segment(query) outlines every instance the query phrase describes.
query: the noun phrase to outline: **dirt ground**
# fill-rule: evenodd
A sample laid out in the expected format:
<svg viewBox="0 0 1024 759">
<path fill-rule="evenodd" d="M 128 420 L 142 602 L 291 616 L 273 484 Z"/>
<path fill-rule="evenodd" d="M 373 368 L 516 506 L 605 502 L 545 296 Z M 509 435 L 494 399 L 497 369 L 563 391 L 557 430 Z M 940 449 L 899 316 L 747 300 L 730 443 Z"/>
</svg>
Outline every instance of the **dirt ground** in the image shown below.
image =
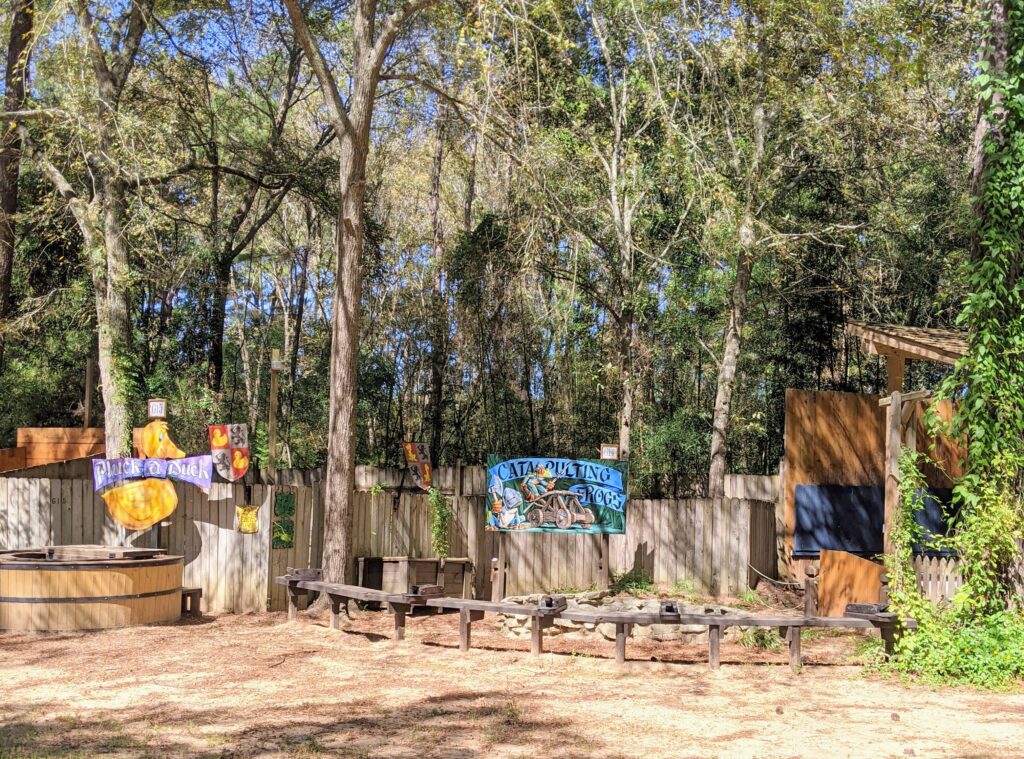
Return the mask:
<svg viewBox="0 0 1024 759">
<path fill-rule="evenodd" d="M 853 665 L 862 638 L 823 636 L 804 641 L 805 667 L 796 675 L 785 665 L 786 651 L 765 652 L 723 645 L 721 670 L 707 670 L 705 646 L 632 642 L 626 667 L 616 666 L 612 642 L 551 639 L 543 657 L 530 657 L 527 643 L 498 636 L 490 619 L 474 625 L 474 650 L 459 654 L 456 616 L 410 619 L 406 643 L 389 640 L 389 615 L 363 612 L 348 632 L 331 631 L 321 619 L 288 623 L 282 614 L 207 617 L 179 624 L 83 634 L 1 634 L 0 643 L 0 757 L 173 757 L 602 757 L 1010 757 L 1024 754 L 1024 696 L 902 685 Z"/>
</svg>

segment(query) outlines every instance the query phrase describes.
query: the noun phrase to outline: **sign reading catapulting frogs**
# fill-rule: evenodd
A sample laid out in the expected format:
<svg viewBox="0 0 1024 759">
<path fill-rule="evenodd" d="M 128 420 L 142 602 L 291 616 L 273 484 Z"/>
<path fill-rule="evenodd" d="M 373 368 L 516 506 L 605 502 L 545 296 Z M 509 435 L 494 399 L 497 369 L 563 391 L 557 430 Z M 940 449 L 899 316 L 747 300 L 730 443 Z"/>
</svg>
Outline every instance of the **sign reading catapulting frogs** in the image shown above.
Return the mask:
<svg viewBox="0 0 1024 759">
<path fill-rule="evenodd" d="M 497 531 L 527 531 L 608 534 L 625 533 L 625 511 L 627 499 L 627 463 L 555 458 L 520 458 L 503 460 L 493 455 L 488 457 L 487 529 Z"/>
</svg>

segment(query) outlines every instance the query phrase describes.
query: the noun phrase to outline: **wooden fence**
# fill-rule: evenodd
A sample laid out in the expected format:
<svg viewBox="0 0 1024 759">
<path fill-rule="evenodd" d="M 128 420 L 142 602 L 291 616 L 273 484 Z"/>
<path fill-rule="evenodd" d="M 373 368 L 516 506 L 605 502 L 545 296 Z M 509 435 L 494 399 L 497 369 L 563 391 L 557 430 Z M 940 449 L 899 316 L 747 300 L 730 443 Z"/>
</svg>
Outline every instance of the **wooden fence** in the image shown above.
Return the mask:
<svg viewBox="0 0 1024 759">
<path fill-rule="evenodd" d="M 0 549 L 67 544 L 151 545 L 155 539 L 162 548 L 185 557 L 185 584 L 203 588 L 203 610 L 245 612 L 285 608 L 284 590 L 271 581 L 289 566 L 318 566 L 321 558 L 324 483 L 308 473 L 279 473 L 278 485 L 251 484 L 251 502 L 259 505 L 259 532 L 250 536 L 236 532 L 235 506 L 245 503 L 245 485 L 214 484 L 208 496 L 188 485 L 176 484 L 180 505 L 159 531 L 129 532 L 113 521 L 80 468 L 56 466 L 52 474 L 73 473 L 74 478 L 0 476 Z M 638 570 L 659 585 L 670 587 L 682 583 L 712 594 L 735 595 L 756 582 L 757 573 L 775 577 L 775 504 L 747 498 L 632 500 L 627 509 L 627 534 L 610 536 L 610 570 L 617 574 Z M 427 495 L 414 490 L 401 471 L 360 467 L 353 502 L 353 555 L 430 557 L 430 508 Z M 506 542 L 510 571 L 505 590 L 510 594 L 594 586 L 598 580 L 599 537 L 593 535 L 510 533 Z M 469 558 L 475 565 L 474 589 L 479 598 L 490 596 L 490 560 L 497 555 L 497 533 L 484 530 L 486 475 L 484 467 L 438 467 L 435 483 L 452 498 L 453 517 L 449 539 L 451 557 Z M 272 519 L 280 496 L 288 496 L 291 543 L 273 540 Z M 770 493 L 773 478 L 750 482 L 750 492 Z M 729 490 L 745 487 L 741 480 L 731 483 Z"/>
</svg>

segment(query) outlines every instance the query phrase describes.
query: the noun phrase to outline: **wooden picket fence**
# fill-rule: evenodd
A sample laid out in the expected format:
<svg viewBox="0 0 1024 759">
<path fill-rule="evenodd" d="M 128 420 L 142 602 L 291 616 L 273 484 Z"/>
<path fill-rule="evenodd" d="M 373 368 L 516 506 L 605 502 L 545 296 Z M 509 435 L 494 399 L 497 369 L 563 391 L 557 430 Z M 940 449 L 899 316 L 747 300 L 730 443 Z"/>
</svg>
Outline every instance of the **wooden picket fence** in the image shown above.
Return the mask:
<svg viewBox="0 0 1024 759">
<path fill-rule="evenodd" d="M 250 484 L 250 503 L 260 504 L 258 533 L 249 535 L 237 533 L 235 507 L 246 502 L 246 485 L 215 484 L 208 495 L 189 485 L 175 484 L 180 506 L 158 531 L 130 532 L 114 522 L 77 461 L 73 467 L 47 466 L 46 477 L 0 477 L 0 550 L 63 544 L 154 545 L 185 557 L 185 585 L 203 588 L 203 610 L 246 612 L 286 608 L 285 590 L 271 582 L 289 567 L 319 566 L 321 560 L 324 484 L 315 473 L 279 473 L 277 485 Z M 614 575 L 633 571 L 669 589 L 679 583 L 716 595 L 736 595 L 756 583 L 758 573 L 776 577 L 775 503 L 742 498 L 633 500 L 628 504 L 626 534 L 610 536 L 610 569 Z M 430 506 L 427 494 L 413 490 L 411 480 L 399 470 L 359 467 L 353 503 L 353 555 L 430 557 Z M 505 585 L 508 594 L 592 587 L 598 582 L 599 537 L 594 535 L 509 533 L 506 544 L 510 571 Z M 490 563 L 497 554 L 497 533 L 485 530 L 486 471 L 485 467 L 438 467 L 434 483 L 453 500 L 449 556 L 471 559 L 475 567 L 474 589 L 479 598 L 490 596 Z M 292 495 L 291 544 L 274 548 L 272 521 L 278 496 Z M 755 493 L 770 492 L 770 482 L 752 482 Z"/>
<path fill-rule="evenodd" d="M 936 603 L 952 600 L 955 593 L 962 583 L 959 568 L 959 560 L 949 557 L 937 557 L 915 556 L 912 563 L 918 582 L 919 589 L 924 598 Z"/>
</svg>

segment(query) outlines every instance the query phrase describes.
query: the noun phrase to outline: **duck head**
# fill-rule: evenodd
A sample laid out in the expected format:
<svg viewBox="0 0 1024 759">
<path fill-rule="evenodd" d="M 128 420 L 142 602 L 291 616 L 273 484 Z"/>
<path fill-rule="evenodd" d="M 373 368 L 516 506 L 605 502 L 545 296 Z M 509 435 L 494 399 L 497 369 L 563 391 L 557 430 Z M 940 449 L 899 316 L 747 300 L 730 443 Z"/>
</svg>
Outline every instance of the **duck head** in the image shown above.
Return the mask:
<svg viewBox="0 0 1024 759">
<path fill-rule="evenodd" d="M 176 459 L 185 457 L 185 453 L 178 448 L 170 438 L 166 420 L 155 420 L 143 427 L 141 446 L 143 453 L 150 458 Z"/>
</svg>

